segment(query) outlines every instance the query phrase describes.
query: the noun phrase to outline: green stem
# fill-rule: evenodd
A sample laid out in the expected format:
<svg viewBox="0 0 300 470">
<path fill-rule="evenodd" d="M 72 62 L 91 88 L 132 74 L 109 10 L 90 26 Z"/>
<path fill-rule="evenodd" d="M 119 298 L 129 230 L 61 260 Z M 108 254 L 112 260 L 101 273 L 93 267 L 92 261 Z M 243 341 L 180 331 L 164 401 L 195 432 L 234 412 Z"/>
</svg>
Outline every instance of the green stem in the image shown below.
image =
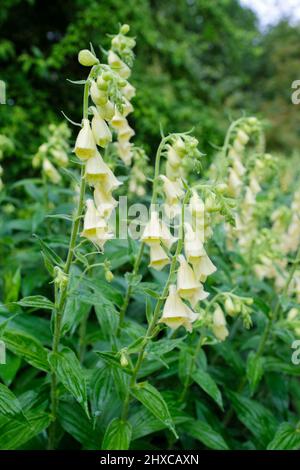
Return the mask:
<svg viewBox="0 0 300 470">
<path fill-rule="evenodd" d="M 74 258 L 74 254 L 81 218 L 83 212 L 85 191 L 86 184 L 84 176 L 84 166 L 81 167 L 81 176 L 79 198 L 76 212 L 73 219 L 69 247 L 67 257 L 63 271 L 66 276 L 69 275 L 72 262 Z M 60 290 L 55 289 L 55 304 L 54 329 L 52 347 L 52 352 L 57 353 L 59 349 L 59 345 L 61 336 L 61 326 L 69 285 L 69 277 L 66 283 Z M 56 373 L 52 370 L 51 379 L 51 406 L 52 422 L 49 430 L 48 447 L 49 451 L 55 448 L 56 432 L 56 423 L 58 407 L 57 384 L 57 378 Z M 84 119 L 88 117 L 88 105 L 89 89 L 90 83 L 89 79 L 93 72 L 92 68 L 90 74 L 84 86 L 83 103 L 83 117 Z"/>
<path fill-rule="evenodd" d="M 187 373 L 184 384 L 183 390 L 179 399 L 180 402 L 184 402 L 188 389 L 190 385 L 190 380 L 195 364 L 198 354 L 203 344 L 203 337 L 202 333 L 199 337 L 192 359 L 190 363 L 190 366 Z"/>
<path fill-rule="evenodd" d="M 161 155 L 164 147 L 167 141 L 172 136 L 167 136 L 162 139 L 157 150 L 155 160 L 155 167 L 153 183 L 153 189 L 152 193 L 151 206 L 155 204 L 157 200 L 158 186 L 158 179 L 160 171 L 160 165 Z M 133 287 L 132 282 L 129 282 L 127 288 L 123 303 L 120 310 L 119 321 L 117 332 L 117 337 L 121 336 L 120 335 L 124 320 L 130 300 L 132 292 Z M 137 257 L 135 261 L 134 266 L 132 273 L 133 279 L 138 273 L 144 250 L 144 243 L 141 243 L 139 251 Z"/>
<path fill-rule="evenodd" d="M 168 279 L 167 280 L 162 293 L 156 304 L 152 318 L 148 326 L 146 334 L 142 343 L 134 369 L 131 378 L 124 403 L 121 418 L 122 416 L 123 421 L 127 419 L 129 407 L 130 399 L 130 390 L 135 386 L 138 374 L 143 361 L 144 357 L 145 350 L 149 342 L 152 338 L 161 312 L 161 308 L 168 294 L 170 285 L 175 274 L 178 255 L 181 253 L 183 247 L 184 231 L 184 211 L 185 205 L 190 195 L 190 191 L 187 191 L 183 202 L 182 210 L 182 214 L 181 233 L 177 244 L 176 251 L 172 258 Z"/>
</svg>

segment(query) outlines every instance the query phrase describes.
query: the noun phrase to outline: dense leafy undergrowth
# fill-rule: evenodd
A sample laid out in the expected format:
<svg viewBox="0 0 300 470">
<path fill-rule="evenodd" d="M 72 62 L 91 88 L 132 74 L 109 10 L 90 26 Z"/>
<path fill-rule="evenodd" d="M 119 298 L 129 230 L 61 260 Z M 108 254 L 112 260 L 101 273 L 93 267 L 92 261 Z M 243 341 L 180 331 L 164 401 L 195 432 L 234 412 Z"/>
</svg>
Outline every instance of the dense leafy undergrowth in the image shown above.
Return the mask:
<svg viewBox="0 0 300 470">
<path fill-rule="evenodd" d="M 99 60 L 93 49 L 79 52 L 79 61 L 89 72 L 87 78 L 77 83 L 74 92 L 83 93 L 83 118 L 73 153 L 67 124 L 50 125 L 43 144 L 31 158 L 37 177 L 4 184 L 0 194 L 1 209 L 0 244 L 1 261 L 0 352 L 0 449 L 299 449 L 300 369 L 297 338 L 300 334 L 300 271 L 299 267 L 300 213 L 299 172 L 292 158 L 266 153 L 262 124 L 254 117 L 243 117 L 232 123 L 210 167 L 197 147 L 198 143 L 191 133 L 162 134 L 153 169 L 143 149 L 133 144 L 134 132 L 128 122 L 135 90 L 129 82 L 135 42 L 128 34 L 129 26 L 123 25 Z M 0 143 L 4 149 L 13 150 L 7 135 Z"/>
</svg>

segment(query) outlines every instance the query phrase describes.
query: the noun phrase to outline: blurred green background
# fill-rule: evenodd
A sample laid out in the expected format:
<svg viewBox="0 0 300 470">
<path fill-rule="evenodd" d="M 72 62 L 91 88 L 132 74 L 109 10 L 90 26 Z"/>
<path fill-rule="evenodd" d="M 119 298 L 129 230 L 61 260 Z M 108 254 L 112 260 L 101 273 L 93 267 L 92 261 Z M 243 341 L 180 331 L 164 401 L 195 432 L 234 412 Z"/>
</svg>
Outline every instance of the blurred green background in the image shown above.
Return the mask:
<svg viewBox="0 0 300 470">
<path fill-rule="evenodd" d="M 80 121 L 82 89 L 67 82 L 67 78 L 75 80 L 84 78 L 86 70 L 77 63 L 78 50 L 88 47 L 90 41 L 98 52 L 100 44 L 105 49 L 109 43 L 108 33 L 117 32 L 118 23 L 130 23 L 132 34 L 137 38 L 136 59 L 131 82 L 137 87 L 137 95 L 134 101 L 135 111 L 130 120 L 136 131 L 135 143 L 144 145 L 149 155 L 159 141 L 159 122 L 166 132 L 185 131 L 194 126 L 202 151 L 209 155 L 214 151 L 214 145 L 220 145 L 230 121 L 244 113 L 254 113 L 265 120 L 269 150 L 284 151 L 288 154 L 300 146 L 300 120 L 298 107 L 291 104 L 291 82 L 300 78 L 299 61 L 300 27 L 284 21 L 261 33 L 255 13 L 242 7 L 237 0 L 68 0 L 47 2 L 43 0 L 2 0 L 0 14 L 1 37 L 0 42 L 0 79 L 7 83 L 7 105 L 0 105 L 1 134 L 11 139 L 14 146 L 3 144 L 5 180 L 15 180 L 20 174 L 29 176 L 34 173 L 31 164 L 31 157 L 43 140 L 43 127 L 63 120 L 61 109 L 73 120 Z"/>
</svg>

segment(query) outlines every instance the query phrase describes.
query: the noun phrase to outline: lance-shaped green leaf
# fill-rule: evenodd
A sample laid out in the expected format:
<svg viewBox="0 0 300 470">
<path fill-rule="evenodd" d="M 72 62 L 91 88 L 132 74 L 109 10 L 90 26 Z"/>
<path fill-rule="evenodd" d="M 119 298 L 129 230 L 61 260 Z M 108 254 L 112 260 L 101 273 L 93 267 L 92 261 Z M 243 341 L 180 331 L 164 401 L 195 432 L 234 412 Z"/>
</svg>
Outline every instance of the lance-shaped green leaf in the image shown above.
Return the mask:
<svg viewBox="0 0 300 470">
<path fill-rule="evenodd" d="M 176 438 L 178 438 L 173 421 L 166 403 L 159 391 L 157 389 L 147 382 L 141 382 L 143 383 L 136 384 L 131 390 L 132 395 L 145 406 L 148 410 L 168 427 L 172 431 Z"/>
<path fill-rule="evenodd" d="M 29 307 L 39 309 L 44 309 L 53 310 L 54 308 L 54 304 L 47 298 L 43 296 L 39 295 L 34 295 L 36 296 L 31 296 L 25 297 L 17 302 L 13 302 L 23 307 Z"/>
<path fill-rule="evenodd" d="M 51 352 L 48 357 L 49 362 L 51 367 L 65 387 L 81 405 L 85 411 L 88 417 L 89 417 L 86 382 L 81 366 L 74 352 L 68 348 L 64 348 L 62 351 L 57 353 Z"/>
<path fill-rule="evenodd" d="M 222 395 L 217 385 L 210 375 L 205 371 L 199 368 L 193 372 L 192 377 L 195 382 L 216 402 L 221 409 L 223 409 Z"/>
<path fill-rule="evenodd" d="M 21 413 L 21 406 L 17 398 L 14 394 L 15 393 L 11 392 L 9 388 L 3 384 L 0 383 L 0 413 L 4 415 L 11 414 L 11 415 Z"/>
<path fill-rule="evenodd" d="M 107 428 L 103 439 L 102 446 L 102 450 L 128 450 L 130 445 L 131 438 L 132 432 L 132 428 L 130 423 L 118 418 L 114 418 L 109 424 Z"/>
</svg>

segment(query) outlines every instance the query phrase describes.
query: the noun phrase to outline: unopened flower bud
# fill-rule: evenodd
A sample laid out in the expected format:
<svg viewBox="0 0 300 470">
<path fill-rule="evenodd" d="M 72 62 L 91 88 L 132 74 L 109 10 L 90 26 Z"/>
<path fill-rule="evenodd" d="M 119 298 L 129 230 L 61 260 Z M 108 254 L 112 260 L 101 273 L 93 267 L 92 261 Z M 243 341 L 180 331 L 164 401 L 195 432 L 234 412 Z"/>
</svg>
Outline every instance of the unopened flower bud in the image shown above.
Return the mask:
<svg viewBox="0 0 300 470">
<path fill-rule="evenodd" d="M 124 351 L 122 351 L 120 359 L 120 363 L 122 367 L 127 367 L 129 363 L 126 355 Z"/>
<path fill-rule="evenodd" d="M 86 66 L 90 66 L 90 67 L 98 63 L 99 62 L 98 60 L 92 52 L 86 49 L 82 50 L 81 50 L 78 55 L 78 60 L 81 65 Z"/>
<path fill-rule="evenodd" d="M 127 24 L 123 24 L 120 29 L 120 33 L 125 35 L 126 34 L 130 31 L 130 26 Z"/>
<path fill-rule="evenodd" d="M 113 273 L 109 270 L 106 270 L 105 274 L 105 278 L 108 283 L 109 281 L 109 283 L 113 281 L 114 277 Z"/>
</svg>

